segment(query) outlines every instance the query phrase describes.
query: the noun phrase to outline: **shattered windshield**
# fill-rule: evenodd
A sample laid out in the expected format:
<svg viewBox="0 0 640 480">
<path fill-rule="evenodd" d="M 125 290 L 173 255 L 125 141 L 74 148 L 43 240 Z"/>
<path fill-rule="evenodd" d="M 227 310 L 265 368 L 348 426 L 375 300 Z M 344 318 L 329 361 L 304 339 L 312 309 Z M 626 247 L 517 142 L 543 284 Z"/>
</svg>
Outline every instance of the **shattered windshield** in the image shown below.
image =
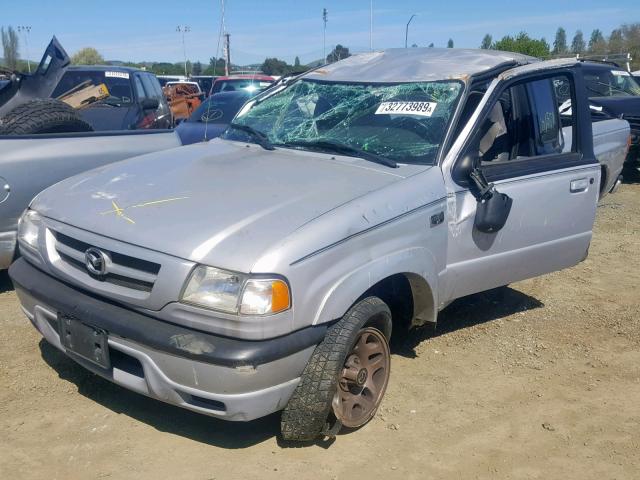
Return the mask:
<svg viewBox="0 0 640 480">
<path fill-rule="evenodd" d="M 618 69 L 612 70 L 603 70 L 592 72 L 588 72 L 584 74 L 585 84 L 590 96 L 597 96 L 601 97 L 614 96 L 636 96 L 640 95 L 640 87 L 633 77 L 627 71 Z"/>
<path fill-rule="evenodd" d="M 432 164 L 436 161 L 437 152 L 444 138 L 447 126 L 463 87 L 460 81 L 440 81 L 394 84 L 366 84 L 334 83 L 305 80 L 300 80 L 284 90 L 264 99 L 247 111 L 243 111 L 235 118 L 235 123 L 246 126 L 263 133 L 274 146 L 300 148 L 310 145 L 340 144 L 401 163 Z M 235 140 L 252 141 L 246 133 L 236 128 L 226 131 L 224 138 Z"/>
</svg>

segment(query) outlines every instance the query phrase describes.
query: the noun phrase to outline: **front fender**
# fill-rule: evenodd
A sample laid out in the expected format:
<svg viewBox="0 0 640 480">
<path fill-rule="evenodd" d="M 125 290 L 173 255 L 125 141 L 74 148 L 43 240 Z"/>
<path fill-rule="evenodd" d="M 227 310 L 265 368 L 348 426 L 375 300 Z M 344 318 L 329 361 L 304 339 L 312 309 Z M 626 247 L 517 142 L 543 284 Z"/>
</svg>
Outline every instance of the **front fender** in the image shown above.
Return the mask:
<svg viewBox="0 0 640 480">
<path fill-rule="evenodd" d="M 433 292 L 437 292 L 438 269 L 432 252 L 427 247 L 413 247 L 376 258 L 338 279 L 332 287 L 325 294 L 314 317 L 313 324 L 320 324 L 341 318 L 360 296 L 376 284 L 388 277 L 398 274 L 406 274 L 414 295 L 414 317 L 418 323 L 435 320 L 437 313 L 435 307 L 437 302 Z"/>
</svg>

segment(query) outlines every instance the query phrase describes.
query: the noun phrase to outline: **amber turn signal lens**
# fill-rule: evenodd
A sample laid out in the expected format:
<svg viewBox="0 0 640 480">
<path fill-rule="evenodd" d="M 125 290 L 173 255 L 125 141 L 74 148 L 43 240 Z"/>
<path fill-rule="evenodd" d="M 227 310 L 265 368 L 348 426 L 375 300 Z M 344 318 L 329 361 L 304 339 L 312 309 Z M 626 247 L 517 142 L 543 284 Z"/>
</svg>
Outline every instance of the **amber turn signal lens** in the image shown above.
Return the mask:
<svg viewBox="0 0 640 480">
<path fill-rule="evenodd" d="M 275 313 L 286 310 L 290 307 L 290 294 L 288 286 L 284 281 L 280 280 L 276 280 L 272 282 L 272 309 L 271 307 L 272 313 Z"/>
</svg>

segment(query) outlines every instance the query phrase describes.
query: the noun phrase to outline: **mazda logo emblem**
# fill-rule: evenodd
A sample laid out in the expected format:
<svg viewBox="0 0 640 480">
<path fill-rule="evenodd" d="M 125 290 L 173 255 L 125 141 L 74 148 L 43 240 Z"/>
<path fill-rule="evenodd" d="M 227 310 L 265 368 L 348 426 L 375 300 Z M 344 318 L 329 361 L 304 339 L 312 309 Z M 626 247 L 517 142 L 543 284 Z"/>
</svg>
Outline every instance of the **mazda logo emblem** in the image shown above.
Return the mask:
<svg viewBox="0 0 640 480">
<path fill-rule="evenodd" d="M 105 275 L 107 266 L 107 255 L 99 249 L 91 247 L 85 251 L 85 264 L 87 271 L 91 274 L 95 276 L 101 277 Z"/>
</svg>

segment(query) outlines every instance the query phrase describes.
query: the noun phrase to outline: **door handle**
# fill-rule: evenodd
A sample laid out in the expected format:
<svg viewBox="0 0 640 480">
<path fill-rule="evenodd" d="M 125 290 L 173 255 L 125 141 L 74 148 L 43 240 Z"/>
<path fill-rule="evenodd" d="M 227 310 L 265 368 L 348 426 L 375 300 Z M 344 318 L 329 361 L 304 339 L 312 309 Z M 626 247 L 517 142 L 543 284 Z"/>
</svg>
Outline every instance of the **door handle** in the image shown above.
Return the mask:
<svg viewBox="0 0 640 480">
<path fill-rule="evenodd" d="M 584 178 L 583 178 L 571 180 L 570 185 L 570 192 L 573 193 L 577 193 L 586 191 L 590 183 L 590 182 L 586 177 Z"/>
</svg>

